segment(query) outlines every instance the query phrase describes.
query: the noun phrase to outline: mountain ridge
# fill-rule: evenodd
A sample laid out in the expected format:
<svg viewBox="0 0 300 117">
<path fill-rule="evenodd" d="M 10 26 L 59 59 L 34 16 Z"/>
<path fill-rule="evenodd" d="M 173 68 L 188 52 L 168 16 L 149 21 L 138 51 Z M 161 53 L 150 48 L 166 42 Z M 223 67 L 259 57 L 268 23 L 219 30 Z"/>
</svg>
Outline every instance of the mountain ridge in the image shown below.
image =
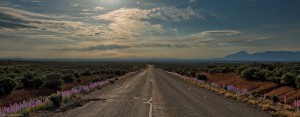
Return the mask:
<svg viewBox="0 0 300 117">
<path fill-rule="evenodd" d="M 238 61 L 300 61 L 300 51 L 268 51 L 260 52 L 249 54 L 248 52 L 244 51 L 240 51 L 233 54 L 228 55 L 222 58 L 221 59 L 221 60 Z"/>
</svg>

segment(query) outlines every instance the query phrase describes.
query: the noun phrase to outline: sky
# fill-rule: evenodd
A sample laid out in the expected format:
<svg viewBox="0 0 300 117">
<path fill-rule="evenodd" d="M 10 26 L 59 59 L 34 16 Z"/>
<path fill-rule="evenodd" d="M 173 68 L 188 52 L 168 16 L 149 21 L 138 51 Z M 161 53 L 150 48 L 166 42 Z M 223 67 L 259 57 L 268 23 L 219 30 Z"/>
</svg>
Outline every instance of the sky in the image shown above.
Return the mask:
<svg viewBox="0 0 300 117">
<path fill-rule="evenodd" d="M 211 58 L 222 57 L 243 50 L 251 53 L 267 51 L 300 51 L 300 0 L 0 0 L 0 57 L 3 58 L 194 58 Z"/>
</svg>

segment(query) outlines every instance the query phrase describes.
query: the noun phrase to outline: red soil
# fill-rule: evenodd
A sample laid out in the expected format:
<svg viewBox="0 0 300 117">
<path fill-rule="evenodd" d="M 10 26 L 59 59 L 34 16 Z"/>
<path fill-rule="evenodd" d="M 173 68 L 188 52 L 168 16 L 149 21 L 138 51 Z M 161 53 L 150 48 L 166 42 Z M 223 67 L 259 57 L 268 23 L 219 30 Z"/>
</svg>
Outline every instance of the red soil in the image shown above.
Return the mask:
<svg viewBox="0 0 300 117">
<path fill-rule="evenodd" d="M 0 107 L 7 106 L 10 104 L 17 102 L 18 102 L 29 99 L 34 97 L 45 96 L 51 95 L 53 93 L 57 92 L 57 90 L 45 88 L 41 87 L 42 88 L 34 89 L 17 89 L 12 91 L 10 95 L 5 96 L 1 96 L 0 99 Z M 71 83 L 67 83 L 62 86 L 62 90 L 67 90 L 72 88 L 75 86 L 82 85 L 86 85 L 93 81 L 96 77 L 97 76 L 85 76 L 80 78 L 81 80 L 81 82 L 79 83 L 75 81 Z M 104 76 L 106 75 L 102 75 L 100 76 Z"/>
<path fill-rule="evenodd" d="M 81 82 L 79 83 L 75 81 L 71 83 L 64 84 L 62 88 L 63 90 L 67 90 L 73 88 L 75 86 L 82 85 L 86 85 L 93 81 L 96 77 L 94 76 L 85 76 L 80 78 L 81 80 Z"/>
<path fill-rule="evenodd" d="M 269 95 L 273 95 L 273 94 L 277 96 L 283 101 L 284 97 L 286 98 L 288 103 L 290 103 L 297 99 L 300 99 L 300 90 L 295 89 L 294 87 L 284 86 L 280 86 L 277 84 L 272 82 L 266 81 L 251 81 L 243 79 L 239 76 L 234 73 L 220 73 L 214 74 L 204 73 L 204 72 L 200 74 L 202 74 L 206 75 L 208 78 L 208 82 L 213 82 L 223 86 L 228 85 L 232 85 L 236 87 L 246 89 L 255 91 L 260 93 Z"/>
<path fill-rule="evenodd" d="M 50 95 L 51 94 L 56 92 L 56 90 L 44 88 L 41 88 L 37 89 L 27 89 L 13 90 L 10 95 L 5 96 L 1 96 L 0 99 L 0 107 L 4 106 L 8 106 L 8 105 L 13 103 L 18 102 L 35 97 L 42 96 Z"/>
</svg>

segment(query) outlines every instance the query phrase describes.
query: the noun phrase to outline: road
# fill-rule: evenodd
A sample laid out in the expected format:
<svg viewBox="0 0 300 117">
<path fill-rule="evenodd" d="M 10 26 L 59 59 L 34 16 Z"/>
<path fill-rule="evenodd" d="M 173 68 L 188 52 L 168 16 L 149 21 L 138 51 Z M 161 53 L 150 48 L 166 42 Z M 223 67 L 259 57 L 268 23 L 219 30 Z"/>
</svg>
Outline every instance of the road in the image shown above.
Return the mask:
<svg viewBox="0 0 300 117">
<path fill-rule="evenodd" d="M 82 98 L 105 98 L 105 101 L 95 101 L 78 108 L 72 109 L 62 113 L 58 113 L 54 116 L 61 117 L 271 117 L 268 113 L 253 108 L 248 105 L 236 102 L 236 101 L 217 95 L 217 94 L 185 82 L 179 79 L 169 75 L 153 67 L 150 67 L 135 75 L 108 86 L 100 90 L 85 96 Z"/>
</svg>

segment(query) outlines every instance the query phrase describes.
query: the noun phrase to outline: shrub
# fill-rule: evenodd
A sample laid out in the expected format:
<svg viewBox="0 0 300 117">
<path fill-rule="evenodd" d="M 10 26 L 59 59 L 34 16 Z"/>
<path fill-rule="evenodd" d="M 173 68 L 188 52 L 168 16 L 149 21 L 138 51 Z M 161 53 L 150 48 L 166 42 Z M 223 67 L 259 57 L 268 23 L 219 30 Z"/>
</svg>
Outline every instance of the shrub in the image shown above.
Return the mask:
<svg viewBox="0 0 300 117">
<path fill-rule="evenodd" d="M 15 81 L 9 78 L 1 78 L 0 81 L 0 95 L 6 95 L 10 94 L 12 90 L 13 90 L 16 85 Z"/>
<path fill-rule="evenodd" d="M 247 69 L 246 69 L 241 72 L 241 76 L 242 78 L 246 78 L 248 80 L 257 80 L 264 79 L 264 74 L 257 68 L 249 68 Z"/>
<path fill-rule="evenodd" d="M 204 75 L 198 74 L 197 77 L 198 80 L 207 80 L 208 79 L 206 75 Z"/>
<path fill-rule="evenodd" d="M 275 95 L 274 94 L 270 96 L 268 96 L 266 97 L 274 102 L 279 102 L 279 98 Z"/>
<path fill-rule="evenodd" d="M 57 73 L 51 73 L 50 75 L 49 73 L 46 77 L 45 87 L 56 89 L 61 89 L 62 83 L 63 85 L 62 75 Z"/>
<path fill-rule="evenodd" d="M 115 82 L 115 80 L 113 79 L 109 79 L 109 83 L 114 84 Z"/>
<path fill-rule="evenodd" d="M 32 81 L 33 87 L 37 88 L 43 85 L 44 83 L 44 79 L 40 78 L 34 78 Z"/>
<path fill-rule="evenodd" d="M 32 88 L 37 88 L 43 85 L 44 81 L 42 78 L 32 77 L 28 77 L 24 76 L 21 80 L 22 83 L 25 88 L 34 87 Z"/>
<path fill-rule="evenodd" d="M 65 83 L 73 82 L 74 80 L 74 76 L 72 74 L 68 74 L 64 76 L 63 79 Z"/>
<path fill-rule="evenodd" d="M 58 94 L 52 94 L 49 98 L 53 105 L 53 106 L 58 107 L 61 105 L 62 99 L 62 95 Z"/>
<path fill-rule="evenodd" d="M 82 74 L 82 76 L 91 76 L 92 74 L 93 73 L 89 70 L 88 69 L 84 70 L 84 72 Z"/>
<path fill-rule="evenodd" d="M 80 78 L 80 74 L 77 72 L 75 73 L 74 74 L 75 78 Z"/>
<path fill-rule="evenodd" d="M 265 69 L 261 71 L 264 75 L 264 78 L 272 77 L 272 72 L 268 70 Z"/>
<path fill-rule="evenodd" d="M 105 79 L 103 77 L 99 76 L 97 78 L 92 81 L 94 82 L 103 81 Z"/>
<path fill-rule="evenodd" d="M 77 80 L 76 78 L 76 82 L 80 83 L 81 81 L 82 80 L 78 78 Z"/>
<path fill-rule="evenodd" d="M 117 69 L 119 70 L 115 70 L 114 73 L 114 74 L 118 76 L 122 75 L 122 74 L 121 70 Z"/>
<path fill-rule="evenodd" d="M 251 95 L 256 98 L 262 97 L 261 96 L 261 94 L 257 93 L 259 92 L 254 91 L 250 93 L 252 94 Z"/>
<path fill-rule="evenodd" d="M 273 82 L 280 83 L 281 78 L 279 77 L 270 77 L 266 78 L 266 79 Z"/>
<path fill-rule="evenodd" d="M 296 78 L 295 76 L 295 83 L 297 88 L 299 89 L 300 87 L 300 76 L 299 74 Z"/>
<path fill-rule="evenodd" d="M 188 74 L 192 77 L 196 77 L 196 73 L 197 72 L 193 71 Z"/>
<path fill-rule="evenodd" d="M 286 73 L 281 77 L 280 82 L 280 84 L 285 85 L 292 85 L 294 83 L 295 79 L 295 75 L 291 73 Z"/>
</svg>

